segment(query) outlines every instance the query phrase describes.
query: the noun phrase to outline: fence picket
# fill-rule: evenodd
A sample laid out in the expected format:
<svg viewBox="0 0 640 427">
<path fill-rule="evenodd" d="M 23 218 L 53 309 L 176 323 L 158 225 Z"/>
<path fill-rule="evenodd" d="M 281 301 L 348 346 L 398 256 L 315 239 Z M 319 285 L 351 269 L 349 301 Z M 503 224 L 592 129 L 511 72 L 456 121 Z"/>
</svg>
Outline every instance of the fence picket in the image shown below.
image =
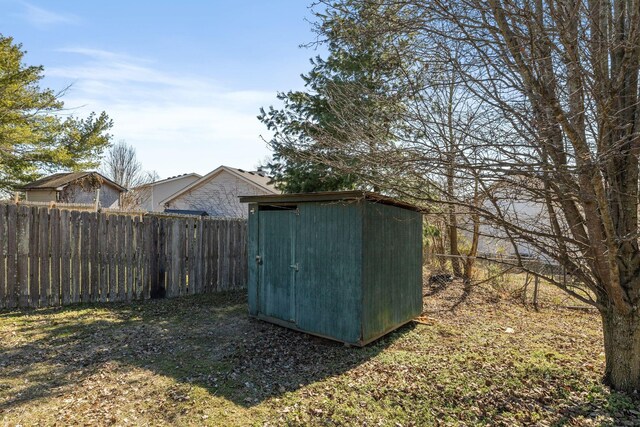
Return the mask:
<svg viewBox="0 0 640 427">
<path fill-rule="evenodd" d="M 0 308 L 5 308 L 8 301 L 8 286 L 6 276 L 7 236 L 7 205 L 0 205 Z"/>
<path fill-rule="evenodd" d="M 219 252 L 220 236 L 220 229 L 221 221 L 216 220 L 213 224 L 210 244 L 211 256 L 210 258 L 211 262 L 212 272 L 211 270 L 212 290 L 214 292 L 221 290 L 219 278 L 220 262 Z"/>
<path fill-rule="evenodd" d="M 38 210 L 36 207 L 32 207 L 29 211 L 28 216 L 30 232 L 26 237 L 28 238 L 28 278 L 29 282 L 28 289 L 28 305 L 31 307 L 37 307 L 39 299 L 39 239 L 40 235 Z"/>
<path fill-rule="evenodd" d="M 81 237 L 79 257 L 80 261 L 80 273 L 81 283 L 80 300 L 83 302 L 89 302 L 91 297 L 90 263 L 91 257 L 92 247 L 95 242 L 91 240 L 91 225 L 90 220 L 91 214 L 88 212 L 81 212 L 80 219 Z"/>
<path fill-rule="evenodd" d="M 195 227 L 193 241 L 194 239 L 194 275 L 193 282 L 194 288 L 193 293 L 201 293 L 204 291 L 202 277 L 202 267 L 203 261 L 202 257 L 203 227 L 203 222 L 201 218 L 195 221 Z"/>
<path fill-rule="evenodd" d="M 48 209 L 39 209 L 39 238 L 39 246 L 38 255 L 40 260 L 39 269 L 39 307 L 46 307 L 49 303 L 51 294 L 50 281 L 50 267 L 49 214 Z"/>
<path fill-rule="evenodd" d="M 107 302 L 109 291 L 109 268 L 108 270 L 109 261 L 107 249 L 108 247 L 108 231 L 107 226 L 108 216 L 102 214 L 98 216 L 98 221 L 99 265 L 99 302 Z"/>
<path fill-rule="evenodd" d="M 109 301 L 117 301 L 117 283 L 118 279 L 117 272 L 117 251 L 118 253 L 117 244 L 117 217 L 109 214 L 107 223 L 108 235 L 108 247 L 107 247 L 109 267 L 109 288 L 108 297 Z"/>
<path fill-rule="evenodd" d="M 116 255 L 118 286 L 117 297 L 118 301 L 126 301 L 126 259 L 125 242 L 127 237 L 125 233 L 125 229 L 124 216 L 119 215 L 114 217 L 117 221 L 116 225 L 117 231 L 116 233 L 117 239 L 116 247 L 118 248 Z"/>
<path fill-rule="evenodd" d="M 18 293 L 19 293 L 17 261 L 18 251 L 18 237 L 17 233 L 18 225 L 18 210 L 16 205 L 9 205 L 7 211 L 7 292 L 7 299 L 6 308 L 15 308 L 18 304 Z"/>
<path fill-rule="evenodd" d="M 70 266 L 71 262 L 70 219 L 70 211 L 64 210 L 60 210 L 60 230 L 61 252 L 61 280 L 61 305 L 67 305 L 71 303 L 71 271 Z"/>
<path fill-rule="evenodd" d="M 99 241 L 98 214 L 94 213 L 90 213 L 88 220 L 90 225 L 89 226 L 88 238 L 91 242 L 90 243 L 89 250 L 87 255 L 90 267 L 90 296 L 89 300 L 92 302 L 98 302 L 100 299 L 100 264 Z"/>
<path fill-rule="evenodd" d="M 71 302 L 74 303 L 79 302 L 80 298 L 81 285 L 80 266 L 80 248 L 81 236 L 80 215 L 80 211 L 71 211 L 71 222 L 70 226 L 71 234 L 71 238 L 70 242 L 71 246 Z"/>
<path fill-rule="evenodd" d="M 123 216 L 124 222 L 124 227 L 123 232 L 125 240 L 124 243 L 124 253 L 125 258 L 124 263 L 126 271 L 125 286 L 125 300 L 131 301 L 133 297 L 133 257 L 132 253 L 133 231 L 132 227 L 133 219 L 129 216 Z"/>
<path fill-rule="evenodd" d="M 18 210 L 17 225 L 17 285 L 19 290 L 18 303 L 19 307 L 29 307 L 29 245 L 30 221 L 29 208 L 21 206 Z"/>
<path fill-rule="evenodd" d="M 61 292 L 60 269 L 61 246 L 60 237 L 61 233 L 60 212 L 58 209 L 52 209 L 50 213 L 49 222 L 51 232 L 50 237 L 50 250 L 51 256 L 50 260 L 51 272 L 51 282 L 50 287 L 51 291 L 48 305 L 56 306 L 61 304 L 60 296 Z"/>
<path fill-rule="evenodd" d="M 135 285 L 133 289 L 134 299 L 143 299 L 144 296 L 142 291 L 143 287 L 142 283 L 144 271 L 143 262 L 143 223 L 140 218 L 134 218 L 134 229 L 135 261 Z"/>
</svg>

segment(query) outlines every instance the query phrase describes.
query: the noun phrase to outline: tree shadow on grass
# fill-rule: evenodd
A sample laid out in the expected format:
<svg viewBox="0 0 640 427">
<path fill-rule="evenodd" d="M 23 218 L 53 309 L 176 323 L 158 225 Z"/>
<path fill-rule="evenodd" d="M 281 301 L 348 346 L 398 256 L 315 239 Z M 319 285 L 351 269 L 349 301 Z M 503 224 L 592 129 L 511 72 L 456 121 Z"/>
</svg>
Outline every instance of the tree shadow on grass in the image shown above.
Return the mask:
<svg viewBox="0 0 640 427">
<path fill-rule="evenodd" d="M 575 425 L 575 421 L 581 419 L 590 420 L 600 426 L 636 426 L 640 425 L 640 397 L 636 395 L 631 395 L 610 391 L 605 398 L 600 397 L 596 400 L 586 399 L 564 407 L 559 412 L 553 426 Z"/>
<path fill-rule="evenodd" d="M 457 295 L 449 300 L 450 303 L 440 311 L 454 311 L 461 305 L 467 301 L 472 292 L 473 287 L 469 282 L 465 283 L 462 278 L 456 278 L 446 274 L 434 274 L 424 280 L 423 297 L 427 298 L 434 297 L 444 294 L 455 294 Z"/>
<path fill-rule="evenodd" d="M 7 336 L 0 344 L 0 413 L 48 398 L 65 395 L 74 388 L 83 388 L 83 382 L 106 366 L 118 365 L 125 373 L 128 367 L 137 367 L 170 378 L 189 386 L 200 386 L 213 395 L 223 397 L 235 404 L 250 407 L 270 398 L 343 373 L 373 357 L 413 327 L 406 326 L 364 348 L 348 348 L 341 344 L 249 318 L 247 314 L 246 292 L 217 295 L 204 295 L 166 300 L 149 301 L 130 304 L 84 305 L 31 311 L 0 313 L 0 337 Z"/>
</svg>

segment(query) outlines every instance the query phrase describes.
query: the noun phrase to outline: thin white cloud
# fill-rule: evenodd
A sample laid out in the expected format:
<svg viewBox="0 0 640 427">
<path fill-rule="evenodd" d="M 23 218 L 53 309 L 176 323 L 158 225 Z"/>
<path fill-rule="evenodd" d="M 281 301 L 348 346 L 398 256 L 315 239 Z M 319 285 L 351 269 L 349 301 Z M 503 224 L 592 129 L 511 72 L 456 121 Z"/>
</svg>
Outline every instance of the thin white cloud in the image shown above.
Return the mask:
<svg viewBox="0 0 640 427">
<path fill-rule="evenodd" d="M 251 91 L 224 87 L 212 79 L 204 76 L 169 73 L 155 67 L 152 61 L 139 59 L 113 52 L 79 48 L 61 50 L 62 53 L 81 55 L 75 66 L 49 67 L 46 75 L 58 79 L 64 84 L 74 82 L 64 98 L 66 107 L 76 114 L 105 110 L 114 121 L 113 135 L 115 140 L 123 139 L 135 146 L 145 168 L 157 170 L 162 177 L 192 171 L 205 173 L 223 164 L 249 169 L 270 153 L 259 135 L 267 133 L 265 128 L 256 118 L 260 107 L 272 104 L 275 99 L 275 91 Z"/>
<path fill-rule="evenodd" d="M 76 15 L 59 13 L 55 12 L 23 2 L 25 9 L 23 16 L 31 24 L 39 28 L 44 28 L 56 25 L 67 24 L 77 24 L 81 21 Z"/>
</svg>

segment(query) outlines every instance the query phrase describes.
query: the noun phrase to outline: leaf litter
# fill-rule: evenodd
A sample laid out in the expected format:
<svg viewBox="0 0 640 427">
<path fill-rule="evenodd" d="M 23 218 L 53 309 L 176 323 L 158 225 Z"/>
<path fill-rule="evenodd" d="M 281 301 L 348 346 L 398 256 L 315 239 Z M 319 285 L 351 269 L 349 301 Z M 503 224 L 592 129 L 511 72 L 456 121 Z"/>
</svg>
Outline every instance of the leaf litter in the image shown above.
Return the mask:
<svg viewBox="0 0 640 427">
<path fill-rule="evenodd" d="M 640 425 L 640 402 L 636 397 L 612 392 L 600 383 L 604 360 L 600 322 L 594 312 L 561 309 L 549 303 L 538 312 L 490 289 L 474 288 L 469 292 L 455 281 L 442 290 L 425 289 L 424 313 L 414 322 L 364 348 L 352 348 L 249 318 L 244 293 L 197 296 L 132 304 L 87 305 L 65 308 L 0 313 L 0 419 L 3 425 L 345 425 L 388 426 L 457 425 L 550 426 Z"/>
</svg>

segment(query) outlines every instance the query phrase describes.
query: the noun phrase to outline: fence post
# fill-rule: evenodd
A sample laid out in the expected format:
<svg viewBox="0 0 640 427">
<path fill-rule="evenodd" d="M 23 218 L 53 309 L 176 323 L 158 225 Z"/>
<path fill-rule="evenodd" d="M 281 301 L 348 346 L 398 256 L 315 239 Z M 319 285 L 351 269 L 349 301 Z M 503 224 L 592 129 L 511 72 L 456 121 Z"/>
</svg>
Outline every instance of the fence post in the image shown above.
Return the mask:
<svg viewBox="0 0 640 427">
<path fill-rule="evenodd" d="M 539 310 L 538 303 L 539 279 L 540 280 L 538 276 L 536 275 L 534 279 L 534 291 L 533 302 L 535 310 L 537 311 Z"/>
</svg>

